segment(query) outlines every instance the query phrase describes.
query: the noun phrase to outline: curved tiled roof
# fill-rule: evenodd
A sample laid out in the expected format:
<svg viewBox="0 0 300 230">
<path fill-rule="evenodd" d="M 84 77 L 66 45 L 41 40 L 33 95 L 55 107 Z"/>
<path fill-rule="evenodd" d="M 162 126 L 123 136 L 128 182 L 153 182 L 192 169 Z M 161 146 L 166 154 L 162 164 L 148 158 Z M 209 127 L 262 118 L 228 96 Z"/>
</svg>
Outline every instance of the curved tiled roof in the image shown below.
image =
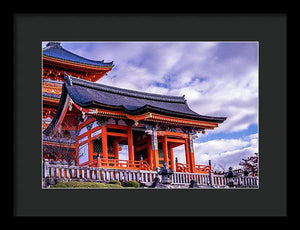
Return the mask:
<svg viewBox="0 0 300 230">
<path fill-rule="evenodd" d="M 129 114 L 135 115 L 147 112 L 159 112 L 168 115 L 188 118 L 205 121 L 217 122 L 222 123 L 226 118 L 222 117 L 216 117 L 200 115 L 189 108 L 185 99 L 184 96 L 171 96 L 147 93 L 143 92 L 118 88 L 88 81 L 69 76 L 67 76 L 64 86 L 73 101 L 81 107 L 89 108 L 93 108 L 97 107 L 102 108 L 119 109 L 124 111 Z"/>
<path fill-rule="evenodd" d="M 54 58 L 62 59 L 62 60 L 74 62 L 86 65 L 89 65 L 101 67 L 113 67 L 113 60 L 112 62 L 108 62 L 91 60 L 80 56 L 69 51 L 63 48 L 59 42 L 49 42 L 43 50 L 43 55 Z"/>
<path fill-rule="evenodd" d="M 47 136 L 50 133 L 59 117 L 62 112 L 67 95 L 78 105 L 84 108 L 96 108 L 120 111 L 120 110 L 132 115 L 143 114 L 147 112 L 152 112 L 175 117 L 191 119 L 194 120 L 221 123 L 227 118 L 225 117 L 217 117 L 200 115 L 189 108 L 185 99 L 184 96 L 171 96 L 147 93 L 137 91 L 118 88 L 88 81 L 70 76 L 66 74 L 65 81 L 62 88 L 62 92 L 57 112 L 54 117 L 51 123 L 44 132 Z"/>
</svg>

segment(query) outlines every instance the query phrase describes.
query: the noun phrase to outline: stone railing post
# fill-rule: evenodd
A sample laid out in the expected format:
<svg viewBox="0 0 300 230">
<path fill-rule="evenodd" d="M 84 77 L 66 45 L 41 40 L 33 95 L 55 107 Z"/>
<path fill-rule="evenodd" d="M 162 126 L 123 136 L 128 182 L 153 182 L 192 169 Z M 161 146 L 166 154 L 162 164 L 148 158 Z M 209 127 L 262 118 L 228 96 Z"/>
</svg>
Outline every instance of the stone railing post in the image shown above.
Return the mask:
<svg viewBox="0 0 300 230">
<path fill-rule="evenodd" d="M 45 159 L 43 165 L 43 177 L 45 178 L 49 177 L 49 160 L 47 159 Z"/>
<path fill-rule="evenodd" d="M 209 160 L 209 184 L 212 188 L 213 186 L 213 179 L 211 167 L 211 160 Z"/>
</svg>

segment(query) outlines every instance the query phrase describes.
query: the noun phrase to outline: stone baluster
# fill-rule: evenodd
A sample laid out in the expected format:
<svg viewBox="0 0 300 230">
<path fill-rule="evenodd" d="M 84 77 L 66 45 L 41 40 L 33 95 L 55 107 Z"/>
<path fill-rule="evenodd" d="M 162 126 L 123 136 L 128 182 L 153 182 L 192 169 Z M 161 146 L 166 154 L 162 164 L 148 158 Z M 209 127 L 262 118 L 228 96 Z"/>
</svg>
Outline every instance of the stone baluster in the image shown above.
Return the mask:
<svg viewBox="0 0 300 230">
<path fill-rule="evenodd" d="M 78 167 L 76 170 L 76 175 L 79 180 L 80 178 L 80 169 Z"/>
<path fill-rule="evenodd" d="M 109 172 L 110 178 L 110 180 L 114 180 L 115 179 L 114 174 L 113 168 L 112 170 L 111 168 Z"/>
<path fill-rule="evenodd" d="M 120 180 L 120 175 L 118 170 L 116 170 L 115 173 L 115 180 Z"/>
<path fill-rule="evenodd" d="M 56 178 L 59 178 L 60 176 L 59 168 L 58 167 L 54 168 L 56 169 Z"/>
<path fill-rule="evenodd" d="M 69 168 L 66 168 L 66 175 L 67 179 L 70 179 L 70 173 Z"/>
<path fill-rule="evenodd" d="M 95 171 L 93 167 L 91 170 L 91 179 L 94 180 L 95 180 Z"/>
<path fill-rule="evenodd" d="M 44 169 L 43 174 L 44 178 L 47 177 L 49 177 L 49 162 L 47 158 L 46 160 L 45 158 L 44 162 L 43 166 L 44 164 Z"/>
<path fill-rule="evenodd" d="M 85 179 L 85 172 L 84 168 L 81 168 L 81 175 L 82 179 Z"/>
<path fill-rule="evenodd" d="M 73 167 L 71 169 L 71 178 L 74 178 L 75 176 L 75 171 Z"/>
</svg>

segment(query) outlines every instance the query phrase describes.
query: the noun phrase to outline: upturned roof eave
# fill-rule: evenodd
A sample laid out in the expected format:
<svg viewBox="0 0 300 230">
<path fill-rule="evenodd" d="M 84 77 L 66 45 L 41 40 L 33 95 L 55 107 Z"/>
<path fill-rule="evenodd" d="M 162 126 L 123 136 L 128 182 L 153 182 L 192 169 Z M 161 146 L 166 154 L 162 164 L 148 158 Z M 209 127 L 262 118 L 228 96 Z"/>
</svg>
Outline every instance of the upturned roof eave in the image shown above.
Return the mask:
<svg viewBox="0 0 300 230">
<path fill-rule="evenodd" d="M 81 62 L 77 62 L 69 60 L 56 57 L 51 56 L 44 54 L 43 55 L 43 59 L 47 61 L 49 61 L 60 64 L 71 65 L 75 65 L 82 68 L 87 69 L 101 70 L 106 69 L 112 69 L 114 65 L 112 64 L 107 63 L 107 66 L 106 63 L 104 63 L 101 65 L 94 65 L 88 64 Z"/>
</svg>

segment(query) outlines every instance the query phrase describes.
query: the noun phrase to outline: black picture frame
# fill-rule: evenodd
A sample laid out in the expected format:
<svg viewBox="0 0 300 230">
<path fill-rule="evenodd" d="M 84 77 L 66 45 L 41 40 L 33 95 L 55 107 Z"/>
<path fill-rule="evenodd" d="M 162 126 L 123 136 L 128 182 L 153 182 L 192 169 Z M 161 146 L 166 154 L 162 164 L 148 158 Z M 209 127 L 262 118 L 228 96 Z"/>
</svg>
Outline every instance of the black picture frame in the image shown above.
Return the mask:
<svg viewBox="0 0 300 230">
<path fill-rule="evenodd" d="M 13 159 L 13 216 L 18 217 L 26 217 L 30 216 L 41 217 L 130 217 L 212 217 L 227 217 L 234 216 L 238 217 L 265 216 L 285 217 L 287 213 L 287 117 L 286 109 L 287 103 L 287 19 L 286 14 L 152 14 L 17 14 L 13 15 L 13 91 L 14 95 L 13 120 L 14 124 Z M 41 42 L 56 41 L 259 41 L 259 126 L 260 182 L 259 189 L 247 190 L 126 190 L 41 190 L 41 183 L 41 70 Z"/>
</svg>

